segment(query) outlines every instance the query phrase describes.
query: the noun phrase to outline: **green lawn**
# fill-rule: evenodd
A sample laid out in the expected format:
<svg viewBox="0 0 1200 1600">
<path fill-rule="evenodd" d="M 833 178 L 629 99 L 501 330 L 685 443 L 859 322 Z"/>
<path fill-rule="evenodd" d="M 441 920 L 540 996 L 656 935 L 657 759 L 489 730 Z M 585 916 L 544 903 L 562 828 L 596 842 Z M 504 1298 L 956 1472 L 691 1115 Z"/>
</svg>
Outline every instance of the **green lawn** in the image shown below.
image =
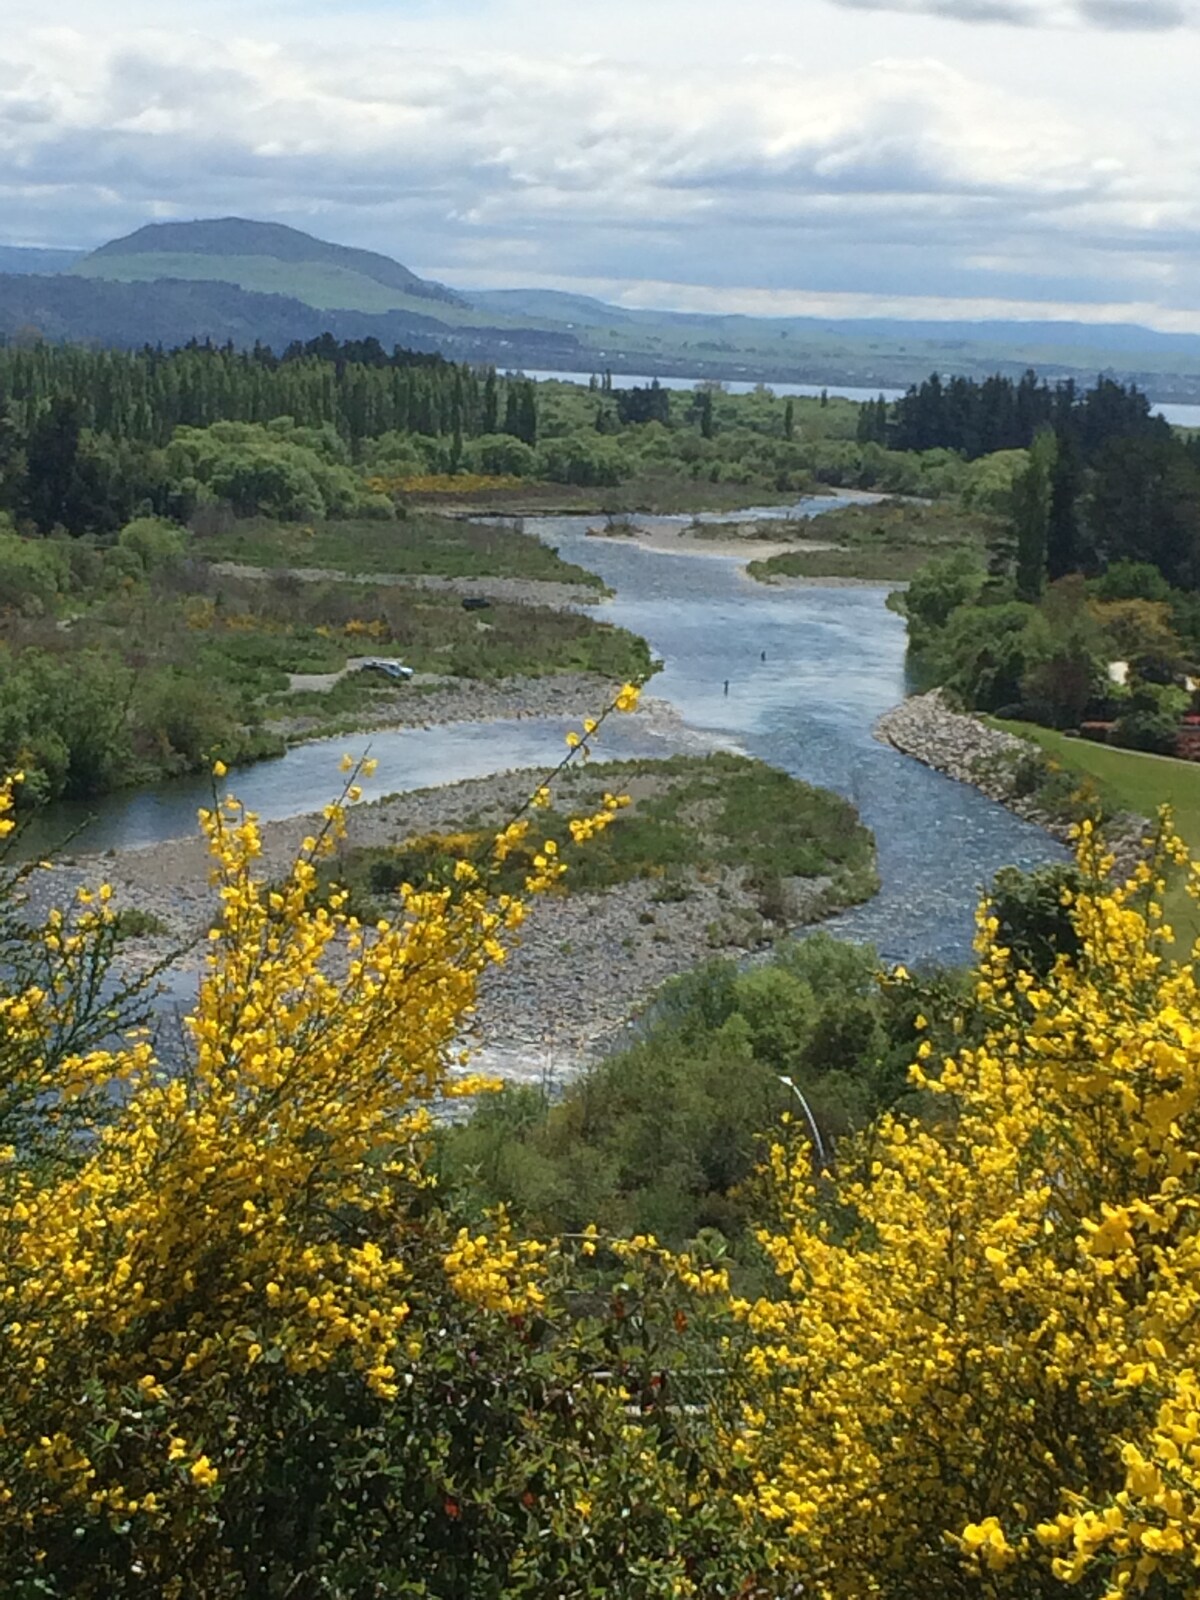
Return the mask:
<svg viewBox="0 0 1200 1600">
<path fill-rule="evenodd" d="M 1086 740 L 1067 738 L 1063 734 L 1022 722 L 996 721 L 996 725 L 1022 737 L 1032 739 L 1067 770 L 1087 775 L 1094 779 L 1106 804 L 1115 809 L 1126 809 L 1152 818 L 1163 803 L 1170 803 L 1177 829 L 1196 859 L 1200 859 L 1200 764 L 1181 761 L 1174 758 L 1118 749 Z M 1189 940 L 1200 938 L 1200 909 L 1180 883 L 1167 893 L 1168 918 L 1180 936 Z"/>
</svg>

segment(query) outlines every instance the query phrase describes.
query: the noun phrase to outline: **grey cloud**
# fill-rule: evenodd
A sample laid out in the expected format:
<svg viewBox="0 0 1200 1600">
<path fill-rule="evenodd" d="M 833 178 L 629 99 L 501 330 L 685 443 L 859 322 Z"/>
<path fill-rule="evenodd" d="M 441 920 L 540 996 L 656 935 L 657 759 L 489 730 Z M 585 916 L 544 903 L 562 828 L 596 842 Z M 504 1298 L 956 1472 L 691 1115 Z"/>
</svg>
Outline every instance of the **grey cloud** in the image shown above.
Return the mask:
<svg viewBox="0 0 1200 1600">
<path fill-rule="evenodd" d="M 948 19 L 971 22 L 996 22 L 1024 26 L 1037 24 L 1041 18 L 1035 6 L 1023 0 L 832 0 L 836 4 L 848 9 L 874 11 L 879 10 L 944 17 Z"/>
<path fill-rule="evenodd" d="M 1189 15 L 1184 5 L 1177 0 L 1077 0 L 1079 11 L 1084 20 L 1102 28 L 1117 30 L 1167 31 L 1184 26 L 1189 22 Z"/>
<path fill-rule="evenodd" d="M 971 23 L 999 23 L 1022 27 L 1071 25 L 1123 31 L 1166 31 L 1184 27 L 1197 19 L 1189 0 L 831 0 L 845 9 L 895 12 L 943 18 Z"/>
</svg>

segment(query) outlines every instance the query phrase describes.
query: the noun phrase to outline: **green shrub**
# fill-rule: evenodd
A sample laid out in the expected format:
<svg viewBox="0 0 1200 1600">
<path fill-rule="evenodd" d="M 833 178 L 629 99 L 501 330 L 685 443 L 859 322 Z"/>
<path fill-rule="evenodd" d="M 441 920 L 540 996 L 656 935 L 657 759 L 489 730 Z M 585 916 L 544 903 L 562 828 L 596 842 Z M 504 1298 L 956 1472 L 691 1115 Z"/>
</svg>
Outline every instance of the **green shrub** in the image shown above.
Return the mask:
<svg viewBox="0 0 1200 1600">
<path fill-rule="evenodd" d="M 1115 743 L 1125 748 L 1167 754 L 1174 754 L 1179 733 L 1181 719 L 1189 704 L 1187 693 L 1172 686 L 1149 683 L 1141 683 L 1134 686 L 1114 730 L 1113 737 Z"/>
<path fill-rule="evenodd" d="M 53 611 L 58 601 L 70 586 L 71 568 L 69 555 L 63 544 L 56 540 L 20 537 L 0 518 L 0 612 L 14 612 L 21 616 L 34 617 Z"/>
<path fill-rule="evenodd" d="M 119 534 L 118 545 L 123 549 L 133 552 L 139 559 L 145 573 L 150 574 L 178 560 L 185 550 L 186 531 L 176 524 L 160 517 L 141 517 L 127 524 Z"/>
</svg>

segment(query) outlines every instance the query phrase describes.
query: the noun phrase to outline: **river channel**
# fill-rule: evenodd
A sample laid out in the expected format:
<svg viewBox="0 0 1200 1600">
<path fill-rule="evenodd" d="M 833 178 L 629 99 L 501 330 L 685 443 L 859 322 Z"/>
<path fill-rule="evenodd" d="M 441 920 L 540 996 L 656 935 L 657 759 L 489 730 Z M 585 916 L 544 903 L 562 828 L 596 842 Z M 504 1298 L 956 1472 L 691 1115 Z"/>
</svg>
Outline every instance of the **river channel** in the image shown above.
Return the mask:
<svg viewBox="0 0 1200 1600">
<path fill-rule="evenodd" d="M 905 623 L 885 606 L 887 586 L 769 586 L 746 577 L 739 558 L 655 551 L 627 539 L 587 537 L 587 518 L 540 519 L 538 529 L 564 556 L 598 572 L 616 593 L 604 614 L 645 637 L 665 664 L 651 691 L 675 704 L 689 728 L 732 744 L 809 782 L 833 789 L 851 799 L 876 835 L 882 890 L 873 900 L 827 925 L 842 937 L 874 942 L 885 959 L 910 963 L 966 960 L 970 955 L 979 890 L 1002 865 L 1028 867 L 1063 858 L 1062 846 L 974 790 L 942 776 L 873 739 L 873 724 L 907 694 Z M 690 518 L 639 519 L 682 528 Z M 757 518 L 788 514 L 777 509 L 756 511 Z M 802 508 L 813 513 L 829 502 L 814 502 Z"/>
<path fill-rule="evenodd" d="M 745 576 L 740 558 L 701 553 L 653 550 L 626 538 L 587 537 L 587 518 L 526 518 L 525 527 L 602 576 L 616 594 L 599 613 L 645 637 L 664 664 L 650 691 L 673 704 L 683 721 L 677 726 L 645 727 L 642 719 L 613 719 L 597 755 L 668 754 L 677 749 L 727 744 L 850 797 L 877 838 L 882 892 L 830 926 L 845 937 L 873 941 L 886 959 L 909 962 L 963 960 L 969 955 L 978 890 L 1001 865 L 1031 866 L 1061 856 L 1059 845 L 968 787 L 952 782 L 872 739 L 873 723 L 906 694 L 904 622 L 885 607 L 886 587 L 763 586 Z M 341 753 L 369 747 L 380 763 L 371 792 L 385 794 L 558 761 L 566 723 L 535 719 L 385 731 L 295 746 L 284 757 L 235 772 L 230 782 L 245 804 L 267 821 L 317 809 L 330 797 Z M 80 853 L 132 848 L 194 833 L 197 807 L 212 800 L 207 780 L 189 779 L 112 797 L 87 811 L 56 805 L 39 820 L 36 850 L 81 825 L 72 848 Z M 819 499 L 791 508 L 790 515 L 813 515 L 839 502 Z M 689 518 L 650 519 L 663 529 L 682 528 Z M 788 516 L 788 508 L 768 508 L 755 516 Z"/>
</svg>

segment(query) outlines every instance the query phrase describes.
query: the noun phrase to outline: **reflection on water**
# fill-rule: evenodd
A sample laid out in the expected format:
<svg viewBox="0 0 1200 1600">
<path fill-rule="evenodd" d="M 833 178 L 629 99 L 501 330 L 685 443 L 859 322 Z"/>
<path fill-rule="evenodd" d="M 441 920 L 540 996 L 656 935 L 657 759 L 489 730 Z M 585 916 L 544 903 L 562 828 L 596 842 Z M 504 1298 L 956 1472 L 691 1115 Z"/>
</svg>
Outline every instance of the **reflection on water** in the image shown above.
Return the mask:
<svg viewBox="0 0 1200 1600">
<path fill-rule="evenodd" d="M 746 579 L 736 558 L 657 552 L 628 540 L 587 538 L 587 518 L 525 518 L 525 526 L 602 576 L 616 595 L 599 613 L 645 636 L 665 666 L 652 685 L 654 695 L 672 701 L 694 733 L 735 745 L 808 781 L 834 789 L 852 799 L 876 835 L 883 888 L 878 897 L 832 924 L 844 936 L 874 941 L 887 959 L 963 960 L 969 953 L 978 890 L 1002 864 L 1029 866 L 1061 856 L 1059 845 L 992 802 L 877 743 L 870 734 L 876 719 L 906 694 L 904 625 L 886 606 L 884 587 L 771 587 Z M 331 795 L 340 754 L 370 748 L 380 763 L 372 792 L 389 793 L 481 776 L 501 768 L 550 765 L 562 755 L 564 722 L 530 720 L 375 732 L 299 746 L 282 758 L 237 772 L 234 786 L 247 805 L 266 821 L 316 809 Z M 128 847 L 191 834 L 197 808 L 212 801 L 208 781 L 191 779 L 105 800 L 74 848 L 93 850 Z M 617 719 L 605 733 L 605 755 L 660 755 L 680 745 L 638 724 Z M 88 810 L 57 807 L 43 821 L 33 849 L 58 841 Z M 762 508 L 771 517 L 828 509 L 838 501 L 820 500 L 792 508 Z M 639 519 L 670 528 L 691 518 Z"/>
<path fill-rule="evenodd" d="M 506 769 L 553 766 L 563 757 L 568 721 L 548 718 L 529 718 L 496 723 L 460 723 L 428 728 L 385 728 L 301 744 L 280 758 L 233 770 L 221 790 L 232 788 L 244 805 L 266 822 L 314 811 L 336 796 L 342 780 L 338 765 L 345 752 L 357 757 L 368 753 L 379 762 L 369 790 L 375 797 L 485 776 Z M 213 804 L 213 785 L 206 776 L 194 776 L 147 789 L 122 792 L 98 802 L 59 803 L 47 809 L 22 834 L 21 847 L 26 857 L 54 849 L 70 834 L 72 851 L 94 853 L 131 848 L 195 834 L 198 809 Z M 669 754 L 679 748 L 678 740 L 631 722 L 615 721 L 604 728 L 603 754 L 612 759 Z"/>
</svg>

